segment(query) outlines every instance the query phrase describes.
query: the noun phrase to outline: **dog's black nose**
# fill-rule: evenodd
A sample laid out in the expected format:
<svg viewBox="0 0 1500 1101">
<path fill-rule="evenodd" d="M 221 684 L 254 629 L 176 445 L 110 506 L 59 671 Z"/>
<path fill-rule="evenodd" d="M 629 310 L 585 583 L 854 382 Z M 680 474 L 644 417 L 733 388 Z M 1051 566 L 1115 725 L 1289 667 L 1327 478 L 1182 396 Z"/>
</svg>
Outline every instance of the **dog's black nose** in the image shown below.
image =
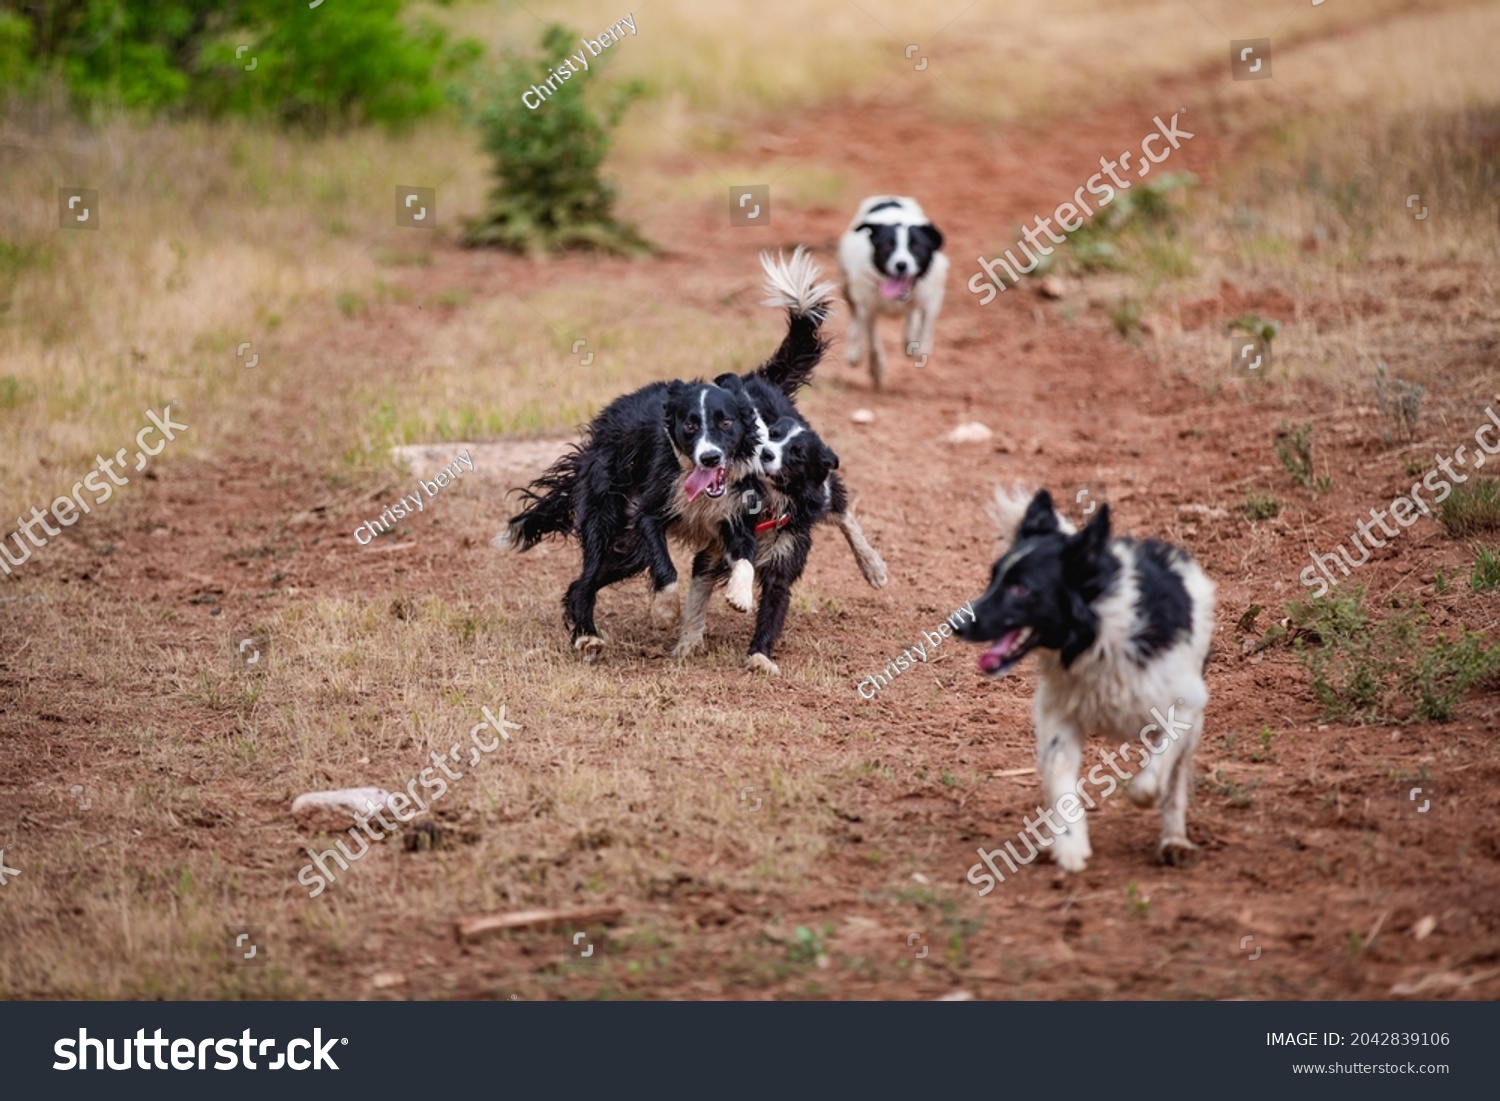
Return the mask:
<svg viewBox="0 0 1500 1101">
<path fill-rule="evenodd" d="M 894 267 L 896 275 L 901 275 L 906 273 L 908 266 L 907 261 L 901 260 L 895 263 Z"/>
<path fill-rule="evenodd" d="M 706 452 L 698 458 L 699 465 L 708 468 L 715 468 L 720 465 L 722 455 L 718 452 Z"/>
<path fill-rule="evenodd" d="M 775 457 L 775 452 L 768 448 L 762 450 L 760 455 L 762 463 L 770 463 L 774 461 Z"/>
</svg>

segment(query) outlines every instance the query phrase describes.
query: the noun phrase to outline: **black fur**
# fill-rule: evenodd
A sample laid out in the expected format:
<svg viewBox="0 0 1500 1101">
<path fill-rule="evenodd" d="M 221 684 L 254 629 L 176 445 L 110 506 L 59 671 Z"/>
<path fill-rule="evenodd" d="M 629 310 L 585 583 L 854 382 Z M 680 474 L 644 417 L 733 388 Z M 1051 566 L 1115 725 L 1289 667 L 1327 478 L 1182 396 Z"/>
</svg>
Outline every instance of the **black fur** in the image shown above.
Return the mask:
<svg viewBox="0 0 1500 1101">
<path fill-rule="evenodd" d="M 906 225 L 908 242 L 906 246 L 917 266 L 915 271 L 906 271 L 906 260 L 898 261 L 896 267 L 890 267 L 890 260 L 899 247 L 898 225 L 883 225 L 864 222 L 855 229 L 869 231 L 873 252 L 872 262 L 878 271 L 891 276 L 911 275 L 919 279 L 927 273 L 935 253 L 941 249 L 944 238 L 940 231 L 932 224 Z"/>
<path fill-rule="evenodd" d="M 550 535 L 578 535 L 583 551 L 583 569 L 564 597 L 565 619 L 574 639 L 597 635 L 593 615 L 599 590 L 648 570 L 654 590 L 660 591 L 678 580 L 667 546 L 667 534 L 681 518 L 674 505 L 700 438 L 707 431 L 717 453 L 705 454 L 704 468 L 724 467 L 728 479 L 751 462 L 756 437 L 754 415 L 745 396 L 704 382 L 656 382 L 612 402 L 590 423 L 582 442 L 522 492 L 532 504 L 508 522 L 511 540 L 522 551 Z"/>
<path fill-rule="evenodd" d="M 1065 669 L 1095 642 L 1099 621 L 1093 605 L 1116 585 L 1123 565 L 1111 547 L 1109 507 L 1103 504 L 1090 523 L 1072 536 L 1061 532 L 1050 495 L 1043 489 L 1033 498 L 1022 521 L 1015 544 L 992 568 L 991 585 L 974 604 L 975 619 L 955 633 L 971 642 L 992 642 L 1022 627 L 1032 631 L 992 673 L 1004 672 L 1037 646 L 1058 650 Z M 1191 600 L 1180 574 L 1170 566 L 1186 557 L 1178 548 L 1155 540 L 1119 540 L 1133 549 L 1139 597 L 1135 608 L 1137 627 L 1131 637 L 1131 657 L 1143 667 L 1152 657 L 1180 643 L 1191 634 Z"/>
<path fill-rule="evenodd" d="M 1096 641 L 1099 621 L 1091 605 L 1117 581 L 1121 564 L 1109 549 L 1109 507 L 1103 504 L 1091 522 L 1075 535 L 1065 535 L 1059 528 L 1051 497 L 1044 489 L 1032 499 L 1011 549 L 993 565 L 990 588 L 973 604 L 974 620 L 958 628 L 955 634 L 970 642 L 993 642 L 1012 632 L 1027 628 L 1031 631 L 991 674 L 1005 672 L 1038 645 L 1059 651 L 1065 669 Z"/>
<path fill-rule="evenodd" d="M 1171 648 L 1191 633 L 1191 600 L 1180 574 L 1169 566 L 1183 557 L 1183 552 L 1175 547 L 1157 540 L 1144 540 L 1135 544 L 1139 591 L 1136 609 L 1137 616 L 1145 625 L 1135 638 L 1138 660 L 1142 664 L 1153 655 Z"/>
<path fill-rule="evenodd" d="M 838 510 L 848 508 L 843 486 L 837 481 L 838 456 L 805 423 L 781 449 L 779 470 L 753 488 L 765 506 L 753 513 L 743 511 L 735 522 L 724 525 L 721 535 L 722 548 L 707 548 L 694 558 L 693 577 L 711 579 L 714 585 L 728 576 L 736 559 L 753 560 L 759 593 L 755 628 L 747 654 L 771 657 L 784 629 L 794 585 L 804 571 L 812 545 L 812 528 Z M 778 441 L 801 422 L 788 417 L 772 427 L 771 436 Z M 776 525 L 758 534 L 754 528 L 762 522 Z"/>
</svg>

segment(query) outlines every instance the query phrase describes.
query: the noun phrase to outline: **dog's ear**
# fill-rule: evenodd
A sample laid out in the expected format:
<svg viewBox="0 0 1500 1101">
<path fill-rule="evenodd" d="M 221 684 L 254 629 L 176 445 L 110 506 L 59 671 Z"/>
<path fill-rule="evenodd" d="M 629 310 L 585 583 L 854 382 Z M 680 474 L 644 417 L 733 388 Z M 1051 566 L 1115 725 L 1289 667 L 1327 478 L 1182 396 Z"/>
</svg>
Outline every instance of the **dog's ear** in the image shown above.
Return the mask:
<svg viewBox="0 0 1500 1101">
<path fill-rule="evenodd" d="M 1039 489 L 1028 506 L 1017 533 L 1017 538 L 1022 538 L 1052 534 L 1059 530 L 1055 509 L 1050 495 L 1046 489 Z"/>
<path fill-rule="evenodd" d="M 731 373 L 724 373 L 714 379 L 714 384 L 723 389 L 738 393 L 743 390 L 743 381 L 737 374 Z"/>
<path fill-rule="evenodd" d="M 1100 505 L 1094 517 L 1084 528 L 1068 538 L 1062 553 L 1065 578 L 1075 582 L 1083 582 L 1095 578 L 1100 572 L 1110 537 L 1109 507 L 1107 503 Z"/>
<path fill-rule="evenodd" d="M 873 232 L 877 227 L 870 223 L 862 223 L 856 226 L 852 232 L 870 231 Z"/>
<path fill-rule="evenodd" d="M 836 453 L 824 443 L 820 443 L 820 454 L 825 466 L 825 478 L 827 472 L 839 469 L 840 463 L 839 459 Z"/>
<path fill-rule="evenodd" d="M 678 399 L 684 393 L 687 388 L 687 384 L 680 380 L 671 380 L 668 384 L 666 395 L 666 401 L 672 401 Z"/>
<path fill-rule="evenodd" d="M 944 242 L 944 237 L 937 227 L 929 223 L 929 224 L 911 227 L 910 234 L 919 235 L 924 238 L 933 251 L 941 250 Z"/>
</svg>

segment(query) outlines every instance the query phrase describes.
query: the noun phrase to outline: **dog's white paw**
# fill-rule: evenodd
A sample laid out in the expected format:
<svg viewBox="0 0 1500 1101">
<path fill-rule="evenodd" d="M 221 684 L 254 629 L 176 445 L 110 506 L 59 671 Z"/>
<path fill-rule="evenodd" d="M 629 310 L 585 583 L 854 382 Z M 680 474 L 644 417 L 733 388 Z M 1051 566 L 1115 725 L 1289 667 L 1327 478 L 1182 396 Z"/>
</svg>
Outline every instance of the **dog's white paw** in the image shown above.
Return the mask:
<svg viewBox="0 0 1500 1101">
<path fill-rule="evenodd" d="M 1164 865 L 1179 867 L 1188 867 L 1197 861 L 1198 847 L 1185 836 L 1179 837 L 1165 837 L 1160 840 L 1157 847 L 1157 861 Z"/>
<path fill-rule="evenodd" d="M 862 573 L 868 584 L 877 589 L 882 588 L 887 584 L 888 578 L 886 565 L 878 554 L 871 549 L 867 556 L 860 556 L 857 560 Z"/>
<path fill-rule="evenodd" d="M 680 616 L 678 586 L 675 582 L 653 594 L 650 613 L 653 624 L 660 629 L 670 629 L 678 623 Z"/>
<path fill-rule="evenodd" d="M 575 639 L 573 645 L 574 649 L 580 653 L 584 661 L 591 664 L 600 660 L 604 657 L 605 640 L 597 636 L 583 635 Z"/>
<path fill-rule="evenodd" d="M 780 676 L 779 666 L 763 653 L 753 653 L 748 656 L 745 662 L 745 669 L 752 671 L 762 673 L 769 676 L 776 677 Z"/>
<path fill-rule="evenodd" d="M 724 597 L 731 607 L 742 612 L 750 612 L 753 607 L 754 594 L 753 590 L 754 566 L 749 560 L 741 559 L 734 564 Z"/>
<path fill-rule="evenodd" d="M 672 655 L 675 659 L 684 659 L 693 655 L 703 649 L 704 635 L 700 632 L 694 634 L 684 635 L 673 650 Z"/>
<path fill-rule="evenodd" d="M 1063 834 L 1055 837 L 1051 852 L 1053 862 L 1064 871 L 1071 873 L 1082 872 L 1086 868 L 1088 859 L 1093 855 L 1087 840 L 1078 838 L 1074 835 Z"/>
<path fill-rule="evenodd" d="M 1129 779 L 1126 789 L 1127 798 L 1135 806 L 1144 809 L 1152 809 L 1159 806 L 1163 795 L 1161 779 L 1157 771 L 1148 766 Z"/>
</svg>

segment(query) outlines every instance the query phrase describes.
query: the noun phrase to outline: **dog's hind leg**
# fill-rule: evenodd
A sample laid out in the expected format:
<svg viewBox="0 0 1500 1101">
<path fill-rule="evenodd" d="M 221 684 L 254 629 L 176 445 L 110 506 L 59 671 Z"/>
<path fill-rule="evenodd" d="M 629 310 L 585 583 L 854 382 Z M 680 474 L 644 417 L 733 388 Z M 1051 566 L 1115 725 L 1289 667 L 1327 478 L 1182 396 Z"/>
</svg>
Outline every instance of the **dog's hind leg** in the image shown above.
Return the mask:
<svg viewBox="0 0 1500 1101">
<path fill-rule="evenodd" d="M 860 525 L 851 510 L 846 510 L 832 517 L 843 533 L 862 573 L 869 584 L 875 588 L 882 588 L 887 582 L 887 568 L 880 555 L 867 540 Z"/>
<path fill-rule="evenodd" d="M 1038 768 L 1044 791 L 1044 815 L 1053 829 L 1051 852 L 1054 863 L 1067 872 L 1081 872 L 1092 855 L 1082 800 L 1078 798 L 1079 774 L 1085 732 L 1075 722 L 1057 713 L 1049 706 L 1049 693 L 1044 680 L 1038 685 L 1034 709 L 1034 716 L 1038 755 Z M 1072 795 L 1078 811 L 1078 821 L 1070 822 L 1062 813 L 1058 802 L 1066 795 Z"/>
<path fill-rule="evenodd" d="M 1173 765 L 1161 811 L 1161 832 L 1157 848 L 1157 858 L 1160 863 L 1177 866 L 1186 866 L 1194 861 L 1197 847 L 1187 837 L 1185 816 L 1193 786 L 1193 759 L 1201 728 L 1201 716 L 1193 716 L 1193 727 L 1183 736 L 1186 744 L 1182 746 Z"/>
</svg>

